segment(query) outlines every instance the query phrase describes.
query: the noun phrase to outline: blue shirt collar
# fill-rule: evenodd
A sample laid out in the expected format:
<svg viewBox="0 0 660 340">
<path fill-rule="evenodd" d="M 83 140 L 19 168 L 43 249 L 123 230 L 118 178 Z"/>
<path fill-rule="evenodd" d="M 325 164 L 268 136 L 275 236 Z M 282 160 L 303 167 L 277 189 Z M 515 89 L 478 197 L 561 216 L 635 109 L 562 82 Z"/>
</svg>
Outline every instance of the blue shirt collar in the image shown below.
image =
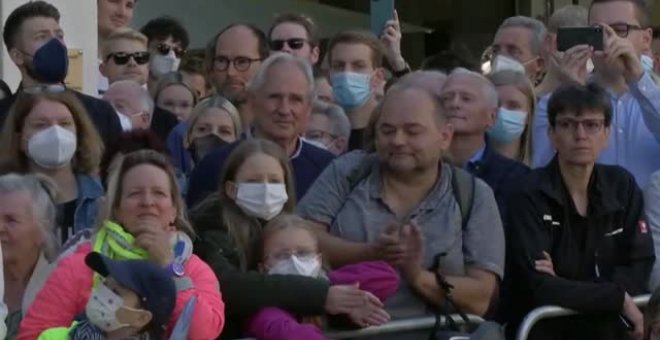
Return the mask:
<svg viewBox="0 0 660 340">
<path fill-rule="evenodd" d="M 486 147 L 485 143 L 468 161 L 465 165 L 464 167 L 466 170 L 469 166 L 473 166 L 475 165 L 482 160 L 485 152 Z"/>
</svg>

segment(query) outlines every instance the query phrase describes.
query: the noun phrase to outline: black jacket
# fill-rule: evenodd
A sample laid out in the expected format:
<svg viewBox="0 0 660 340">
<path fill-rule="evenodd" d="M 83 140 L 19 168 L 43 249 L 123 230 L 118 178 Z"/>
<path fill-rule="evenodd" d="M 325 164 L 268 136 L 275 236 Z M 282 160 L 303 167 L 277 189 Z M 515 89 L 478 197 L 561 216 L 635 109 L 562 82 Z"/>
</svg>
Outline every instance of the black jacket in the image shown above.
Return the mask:
<svg viewBox="0 0 660 340">
<path fill-rule="evenodd" d="M 320 315 L 324 313 L 325 302 L 329 287 L 329 283 L 323 280 L 293 275 L 269 275 L 256 271 L 254 264 L 247 270 L 241 270 L 240 259 L 235 243 L 222 223 L 220 203 L 216 196 L 211 196 L 191 211 L 191 220 L 199 236 L 195 243 L 194 249 L 196 254 L 210 266 L 218 278 L 225 305 L 226 322 L 221 339 L 234 339 L 239 337 L 242 324 L 245 319 L 265 307 L 279 307 L 296 314 L 305 315 Z M 256 228 L 245 226 L 252 229 L 252 244 L 256 247 L 260 247 L 260 225 Z"/>
<path fill-rule="evenodd" d="M 158 107 L 154 107 L 154 109 L 150 129 L 154 134 L 158 136 L 165 145 L 169 134 L 174 127 L 179 124 L 179 122 L 175 114 L 167 110 Z"/>
<path fill-rule="evenodd" d="M 487 141 L 482 158 L 474 164 L 469 164 L 467 170 L 475 176 L 481 179 L 489 185 L 493 191 L 505 229 L 509 206 L 506 198 L 510 195 L 511 189 L 516 187 L 517 183 L 524 179 L 530 170 L 525 164 L 508 158 L 501 155 L 491 148 Z"/>
<path fill-rule="evenodd" d="M 121 134 L 122 130 L 117 114 L 110 104 L 102 100 L 74 91 L 74 92 L 85 108 L 92 122 L 96 128 L 105 145 L 109 145 Z M 0 127 L 2 127 L 11 107 L 17 98 L 17 93 L 0 101 Z"/>
<path fill-rule="evenodd" d="M 504 284 L 515 294 L 502 304 L 510 324 L 509 330 L 513 331 L 527 312 L 542 305 L 557 305 L 587 314 L 567 321 L 553 320 L 544 327 L 540 324 L 532 339 L 625 339 L 625 330 L 617 317 L 621 311 L 625 292 L 632 296 L 646 293 L 649 275 L 655 259 L 652 238 L 649 230 L 642 218 L 643 196 L 630 173 L 618 166 L 595 165 L 589 185 L 587 218 L 579 216 L 563 182 L 556 158 L 547 167 L 533 170 L 510 197 L 509 204 L 511 208 L 507 225 L 507 268 Z M 557 277 L 534 270 L 534 261 L 543 258 L 542 251 L 549 252 Z"/>
</svg>

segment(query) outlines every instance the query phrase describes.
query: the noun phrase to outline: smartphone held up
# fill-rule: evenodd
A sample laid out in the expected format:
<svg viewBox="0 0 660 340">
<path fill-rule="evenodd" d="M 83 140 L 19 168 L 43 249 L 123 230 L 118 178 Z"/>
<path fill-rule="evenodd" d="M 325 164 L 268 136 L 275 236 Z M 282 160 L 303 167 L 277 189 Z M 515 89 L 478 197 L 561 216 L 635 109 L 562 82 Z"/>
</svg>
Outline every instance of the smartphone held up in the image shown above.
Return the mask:
<svg viewBox="0 0 660 340">
<path fill-rule="evenodd" d="M 557 50 L 563 52 L 573 47 L 579 45 L 589 45 L 596 51 L 602 51 L 603 49 L 604 37 L 603 28 L 599 26 L 594 26 L 590 27 L 571 27 L 559 28 L 557 34 Z"/>
</svg>

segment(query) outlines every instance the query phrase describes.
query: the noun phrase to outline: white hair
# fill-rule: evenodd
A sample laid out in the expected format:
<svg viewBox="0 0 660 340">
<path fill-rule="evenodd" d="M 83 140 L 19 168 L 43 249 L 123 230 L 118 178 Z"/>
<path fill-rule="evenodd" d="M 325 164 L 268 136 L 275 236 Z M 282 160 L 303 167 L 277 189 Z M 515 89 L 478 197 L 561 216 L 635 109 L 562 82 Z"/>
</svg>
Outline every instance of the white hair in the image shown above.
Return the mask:
<svg viewBox="0 0 660 340">
<path fill-rule="evenodd" d="M 588 10 L 584 6 L 576 5 L 566 5 L 556 10 L 549 18 L 547 28 L 549 32 L 556 33 L 559 28 L 570 27 L 581 27 L 588 26 Z"/>
<path fill-rule="evenodd" d="M 495 87 L 490 80 L 481 74 L 464 68 L 455 68 L 450 74 L 447 79 L 447 83 L 453 78 L 463 76 L 471 77 L 478 80 L 481 84 L 481 92 L 488 104 L 492 108 L 497 108 L 499 105 L 498 93 Z"/>
<path fill-rule="evenodd" d="M 546 32 L 546 28 L 544 24 L 540 21 L 536 19 L 530 17 L 524 16 L 515 16 L 505 19 L 498 29 L 497 33 L 498 32 L 505 28 L 514 27 L 519 27 L 527 29 L 532 32 L 530 42 L 531 50 L 534 55 L 540 55 L 542 50 L 543 41 L 545 38 Z"/>
<path fill-rule="evenodd" d="M 110 85 L 108 92 L 114 88 L 125 86 L 129 87 L 134 88 L 141 101 L 142 105 L 142 110 L 152 116 L 154 110 L 155 104 L 152 98 L 147 89 L 142 86 L 134 80 L 118 80 Z"/>
<path fill-rule="evenodd" d="M 31 214 L 38 221 L 38 225 L 44 237 L 44 243 L 41 250 L 47 259 L 51 260 L 55 258 L 58 246 L 58 242 L 55 238 L 56 216 L 56 209 L 54 199 L 56 192 L 55 185 L 49 179 L 44 176 L 38 175 L 22 175 L 13 173 L 0 176 L 0 193 L 8 194 L 18 192 L 25 192 L 29 193 L 31 201 Z"/>
<path fill-rule="evenodd" d="M 313 104 L 312 114 L 319 114 L 324 116 L 328 118 L 332 125 L 332 134 L 338 137 L 342 137 L 348 140 L 350 136 L 351 129 L 351 125 L 349 120 L 344 110 L 340 106 L 333 104 L 326 103 L 318 100 L 315 100 Z"/>
<path fill-rule="evenodd" d="M 314 76 L 310 63 L 306 60 L 287 53 L 283 53 L 279 52 L 274 54 L 269 57 L 262 63 L 257 72 L 253 77 L 248 84 L 247 90 L 251 93 L 256 93 L 260 91 L 266 82 L 266 76 L 272 67 L 281 64 L 288 64 L 296 66 L 305 76 L 309 85 L 309 98 L 314 99 L 316 94 Z"/>
</svg>

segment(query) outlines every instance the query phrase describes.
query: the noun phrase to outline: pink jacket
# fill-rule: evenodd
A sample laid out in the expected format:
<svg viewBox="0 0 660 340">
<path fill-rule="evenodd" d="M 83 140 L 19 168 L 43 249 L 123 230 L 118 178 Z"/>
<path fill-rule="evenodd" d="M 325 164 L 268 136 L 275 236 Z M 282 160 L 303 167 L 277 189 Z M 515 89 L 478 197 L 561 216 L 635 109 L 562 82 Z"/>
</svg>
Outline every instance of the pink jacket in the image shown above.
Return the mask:
<svg viewBox="0 0 660 340">
<path fill-rule="evenodd" d="M 35 340 L 45 330 L 56 327 L 69 327 L 76 316 L 83 314 L 92 289 L 93 272 L 85 263 L 85 257 L 91 250 L 91 245 L 87 243 L 80 246 L 76 252 L 68 257 L 61 260 L 57 267 L 50 276 L 28 311 L 21 323 L 17 340 Z M 175 308 L 168 326 L 168 334 L 172 330 L 187 302 L 193 295 L 197 295 L 197 301 L 189 330 L 188 339 L 206 340 L 216 339 L 222 331 L 225 322 L 224 305 L 219 288 L 219 282 L 210 267 L 194 255 L 185 264 L 185 273 L 192 281 L 194 287 L 177 293 L 177 299 Z"/>
<path fill-rule="evenodd" d="M 261 340 L 322 340 L 326 338 L 316 326 L 307 324 L 302 324 L 292 315 L 286 311 L 275 307 L 269 307 L 261 310 L 247 322 L 247 334 Z M 328 278 L 334 285 L 359 283 L 360 289 L 370 292 L 383 301 L 393 295 L 399 289 L 400 279 L 398 273 L 387 263 L 380 261 L 374 261 L 345 266 L 328 273 Z"/>
</svg>

